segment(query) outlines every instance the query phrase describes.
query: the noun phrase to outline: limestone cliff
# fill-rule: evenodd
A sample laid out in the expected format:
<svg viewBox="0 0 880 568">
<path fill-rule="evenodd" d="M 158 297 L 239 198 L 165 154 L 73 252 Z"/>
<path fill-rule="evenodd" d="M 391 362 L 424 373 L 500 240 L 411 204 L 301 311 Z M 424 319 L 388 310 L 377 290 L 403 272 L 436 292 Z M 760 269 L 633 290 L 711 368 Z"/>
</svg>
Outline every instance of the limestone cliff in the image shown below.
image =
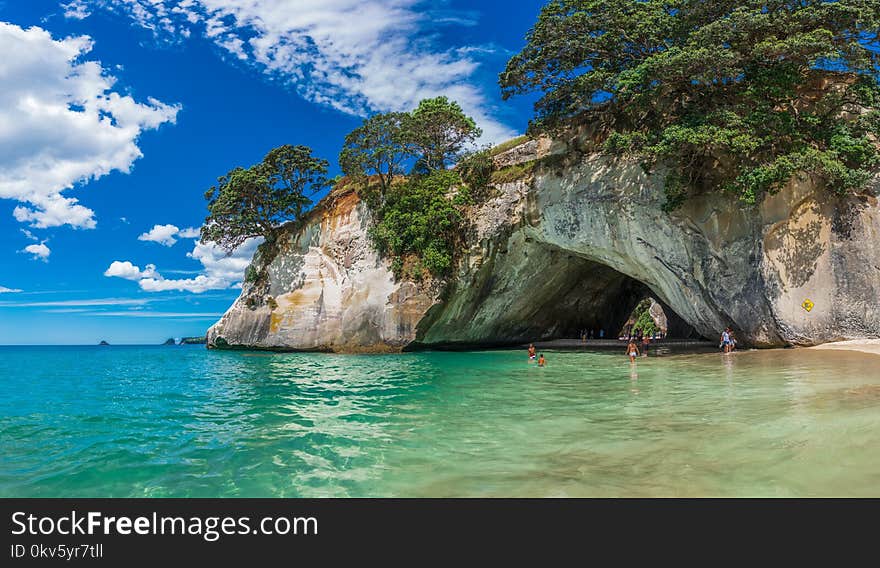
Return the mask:
<svg viewBox="0 0 880 568">
<path fill-rule="evenodd" d="M 254 258 L 250 272 L 258 276 L 244 283 L 241 296 L 222 318 L 208 333 L 208 345 L 212 347 L 242 347 L 263 349 L 368 352 L 399 350 L 414 340 L 417 325 L 434 301 L 434 295 L 410 282 L 396 282 L 387 262 L 379 258 L 366 234 L 370 221 L 369 210 L 353 192 L 333 192 L 320 204 L 301 227 L 286 229 L 279 240 L 277 253 L 271 258 L 264 258 L 265 249 L 261 249 Z"/>
<path fill-rule="evenodd" d="M 519 180 L 498 184 L 491 198 L 470 210 L 467 244 L 448 283 L 395 282 L 388 261 L 377 256 L 367 234 L 370 212 L 354 193 L 337 192 L 322 202 L 302 227 L 286 231 L 273 258 L 254 257 L 254 267 L 261 277 L 246 284 L 238 300 L 208 334 L 209 346 L 300 350 L 381 351 L 415 347 L 495 345 L 574 335 L 585 327 L 613 328 L 625 321 L 636 302 L 649 295 L 660 300 L 670 316 L 670 332 L 691 330 L 713 339 L 724 326 L 731 325 L 743 341 L 757 346 L 806 345 L 851 338 L 880 336 L 880 211 L 876 198 L 878 183 L 864 195 L 841 199 L 815 187 L 809 179 L 796 179 L 778 194 L 751 208 L 718 192 L 693 198 L 672 215 L 661 211 L 663 172 L 647 175 L 637 162 L 578 152 L 578 139 L 566 142 L 530 141 L 496 157 L 499 168 L 528 164 Z"/>
</svg>

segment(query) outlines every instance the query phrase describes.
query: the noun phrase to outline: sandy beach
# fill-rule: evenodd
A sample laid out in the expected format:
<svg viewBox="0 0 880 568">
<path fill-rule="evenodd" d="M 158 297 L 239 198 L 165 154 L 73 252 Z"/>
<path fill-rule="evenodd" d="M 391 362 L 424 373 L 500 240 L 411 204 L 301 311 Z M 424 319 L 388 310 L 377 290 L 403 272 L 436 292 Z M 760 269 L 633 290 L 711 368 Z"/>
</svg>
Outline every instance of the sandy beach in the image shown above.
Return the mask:
<svg viewBox="0 0 880 568">
<path fill-rule="evenodd" d="M 823 344 L 809 348 L 811 349 L 824 350 L 840 350 L 855 351 L 877 355 L 880 355 L 880 339 L 861 339 L 857 340 L 850 340 Z"/>
</svg>

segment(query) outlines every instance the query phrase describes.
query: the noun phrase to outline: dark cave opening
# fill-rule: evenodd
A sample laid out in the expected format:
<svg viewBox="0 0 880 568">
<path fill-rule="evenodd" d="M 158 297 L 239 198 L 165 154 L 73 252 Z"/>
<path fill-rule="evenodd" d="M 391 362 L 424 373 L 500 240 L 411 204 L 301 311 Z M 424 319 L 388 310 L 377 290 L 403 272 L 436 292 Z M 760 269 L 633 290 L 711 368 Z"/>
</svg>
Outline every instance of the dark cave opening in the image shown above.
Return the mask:
<svg viewBox="0 0 880 568">
<path fill-rule="evenodd" d="M 425 332 L 406 349 L 460 349 L 491 346 L 499 347 L 556 340 L 579 340 L 585 330 L 593 330 L 594 339 L 604 329 L 604 339 L 616 340 L 638 304 L 647 298 L 655 298 L 667 318 L 667 339 L 699 339 L 699 334 L 668 305 L 646 284 L 607 265 L 546 244 L 523 238 L 485 258 L 481 268 L 472 278 L 459 282 L 449 295 L 450 301 L 437 305 L 420 325 Z"/>
<path fill-rule="evenodd" d="M 645 284 L 602 264 L 569 255 L 561 266 L 566 266 L 568 275 L 557 291 L 554 302 L 534 315 L 539 328 L 534 330 L 542 340 L 572 338 L 580 338 L 585 333 L 595 339 L 601 335 L 606 339 L 617 339 L 627 326 L 637 306 L 646 299 L 652 299 L 665 317 L 666 338 L 677 339 L 697 339 L 700 335 L 666 304 Z"/>
</svg>

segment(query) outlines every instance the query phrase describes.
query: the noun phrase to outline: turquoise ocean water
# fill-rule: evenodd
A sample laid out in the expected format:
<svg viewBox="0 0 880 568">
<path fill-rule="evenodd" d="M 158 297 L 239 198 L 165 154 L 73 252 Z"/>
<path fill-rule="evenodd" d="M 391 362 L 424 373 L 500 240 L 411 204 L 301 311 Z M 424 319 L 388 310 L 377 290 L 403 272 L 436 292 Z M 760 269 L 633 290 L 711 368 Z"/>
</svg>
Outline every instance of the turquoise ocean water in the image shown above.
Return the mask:
<svg viewBox="0 0 880 568">
<path fill-rule="evenodd" d="M 363 356 L 210 352 L 201 347 L 0 347 L 0 497 L 97 496 L 120 497 L 477 496 L 880 496 L 880 357 L 846 352 L 791 350 L 649 357 L 632 366 L 621 352 L 547 352 L 548 367 L 538 368 L 519 351 L 500 351 Z"/>
</svg>

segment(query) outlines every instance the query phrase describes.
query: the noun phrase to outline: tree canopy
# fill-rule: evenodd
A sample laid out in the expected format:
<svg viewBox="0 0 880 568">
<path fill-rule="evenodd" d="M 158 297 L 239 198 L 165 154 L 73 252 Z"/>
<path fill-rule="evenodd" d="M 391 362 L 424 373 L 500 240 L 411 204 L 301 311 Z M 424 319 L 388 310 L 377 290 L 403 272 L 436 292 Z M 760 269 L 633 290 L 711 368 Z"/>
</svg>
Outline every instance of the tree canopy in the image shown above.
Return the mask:
<svg viewBox="0 0 880 568">
<path fill-rule="evenodd" d="M 434 275 L 444 274 L 451 268 L 454 249 L 463 221 L 462 213 L 457 206 L 467 199 L 467 193 L 459 193 L 456 199 L 449 196 L 451 190 L 462 183 L 458 173 L 453 170 L 436 170 L 428 174 L 410 177 L 405 183 L 393 187 L 389 192 L 386 201 L 377 212 L 379 218 L 370 233 L 380 253 L 392 256 L 394 273 L 399 277 L 406 277 L 420 280 L 425 270 Z"/>
<path fill-rule="evenodd" d="M 472 144 L 482 133 L 473 119 L 465 114 L 457 102 L 451 101 L 444 96 L 422 100 L 412 113 L 408 128 L 408 138 L 418 150 L 419 166 L 429 171 L 443 169 L 452 163 L 467 145 Z"/>
<path fill-rule="evenodd" d="M 690 192 L 718 187 L 738 193 L 746 202 L 755 202 L 766 192 L 775 192 L 798 172 L 810 174 L 840 193 L 862 187 L 879 161 L 875 141 L 880 129 L 880 119 L 873 109 L 880 100 L 878 85 L 880 3 L 875 0 L 730 1 L 726 0 L 553 0 L 542 10 L 522 52 L 512 58 L 500 78 L 504 98 L 540 90 L 532 129 L 554 131 L 575 117 L 598 124 L 607 151 L 642 155 L 647 166 L 662 162 L 671 168 L 667 179 L 667 207 L 676 207 Z"/>
<path fill-rule="evenodd" d="M 407 113 L 392 112 L 377 114 L 365 119 L 362 125 L 346 136 L 339 158 L 340 167 L 345 175 L 355 179 L 369 175 L 378 175 L 383 192 L 389 188 L 394 176 L 404 173 L 403 164 L 412 154 L 414 149 L 408 135 L 410 115 Z"/>
<path fill-rule="evenodd" d="M 273 241 L 278 226 L 287 221 L 295 221 L 302 218 L 311 202 L 310 197 L 327 185 L 326 176 L 329 164 L 326 160 L 312 156 L 312 150 L 305 146 L 284 145 L 269 151 L 261 162 L 248 168 L 237 167 L 218 179 L 218 184 L 206 192 L 209 213 L 201 230 L 201 239 L 205 242 L 213 242 L 229 253 L 249 238 L 260 236 Z"/>
<path fill-rule="evenodd" d="M 365 119 L 362 125 L 347 135 L 339 158 L 340 164 L 346 176 L 356 178 L 371 175 L 378 175 L 382 191 L 387 191 L 395 175 L 404 174 L 407 164 L 418 173 L 425 174 L 451 166 L 465 149 L 482 134 L 472 117 L 466 115 L 458 103 L 441 96 L 422 100 L 415 110 L 407 113 L 395 112 L 377 114 Z"/>
<path fill-rule="evenodd" d="M 461 172 L 447 168 L 464 156 L 466 149 L 482 134 L 474 120 L 465 114 L 459 104 L 444 97 L 421 100 L 416 109 L 408 113 L 393 112 L 371 116 L 347 136 L 338 161 L 347 177 L 362 180 L 370 175 L 378 177 L 380 190 L 377 195 L 374 184 L 361 184 L 362 195 L 373 211 L 375 223 L 370 232 L 374 243 L 381 253 L 392 257 L 395 275 L 420 280 L 426 272 L 436 276 L 446 273 L 451 269 L 455 244 L 462 229 L 463 218 L 458 208 L 470 199 L 470 192 L 463 182 Z M 467 186 L 486 185 L 493 166 L 487 152 L 466 155 Z M 395 184 L 393 179 L 408 169 L 411 175 Z"/>
</svg>

